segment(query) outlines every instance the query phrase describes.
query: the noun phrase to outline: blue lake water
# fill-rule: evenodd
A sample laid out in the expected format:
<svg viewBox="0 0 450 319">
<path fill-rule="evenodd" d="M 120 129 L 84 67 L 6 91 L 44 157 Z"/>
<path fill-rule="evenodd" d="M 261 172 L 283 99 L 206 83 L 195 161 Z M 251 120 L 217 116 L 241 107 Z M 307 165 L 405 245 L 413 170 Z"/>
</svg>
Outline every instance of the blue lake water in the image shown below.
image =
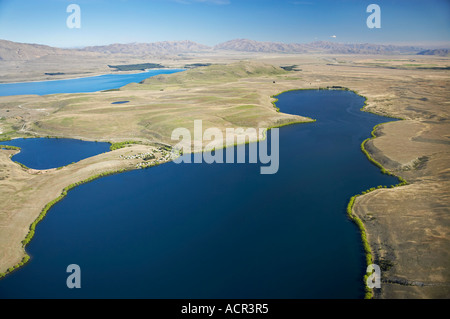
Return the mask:
<svg viewBox="0 0 450 319">
<path fill-rule="evenodd" d="M 130 102 L 128 101 L 117 101 L 115 102 L 110 103 L 112 104 L 125 104 Z"/>
<path fill-rule="evenodd" d="M 156 69 L 148 71 L 130 74 L 109 74 L 97 76 L 72 79 L 46 81 L 30 82 L 4 83 L 0 83 L 0 96 L 21 95 L 33 94 L 42 95 L 61 93 L 80 93 L 93 92 L 118 88 L 133 82 L 139 82 L 149 77 L 161 74 L 169 74 L 184 71 L 184 69 Z"/>
<path fill-rule="evenodd" d="M 61 167 L 101 153 L 108 152 L 111 144 L 103 142 L 90 142 L 73 139 L 36 138 L 24 138 L 0 142 L 0 145 L 9 145 L 21 147 L 21 151 L 12 157 L 12 160 L 23 164 L 30 168 L 39 169 L 45 169 Z"/>
<path fill-rule="evenodd" d="M 36 229 L 36 235 L 27 248 L 31 258 L 28 264 L 0 281 L 0 298 L 335 298 L 361 298 L 364 294 L 365 259 L 358 229 L 346 216 L 346 206 L 351 196 L 374 186 L 397 184 L 397 178 L 381 174 L 378 168 L 371 164 L 360 150 L 360 143 L 369 136 L 373 126 L 389 119 L 360 111 L 365 99 L 349 91 L 308 91 L 287 92 L 280 95 L 277 105 L 282 112 L 305 115 L 317 119 L 315 123 L 293 125 L 280 128 L 280 161 L 278 174 L 260 175 L 260 164 L 165 164 L 144 170 L 136 170 L 99 179 L 71 190 L 66 198 L 54 206 Z M 67 289 L 68 264 L 78 264 L 81 268 L 81 289 Z"/>
</svg>

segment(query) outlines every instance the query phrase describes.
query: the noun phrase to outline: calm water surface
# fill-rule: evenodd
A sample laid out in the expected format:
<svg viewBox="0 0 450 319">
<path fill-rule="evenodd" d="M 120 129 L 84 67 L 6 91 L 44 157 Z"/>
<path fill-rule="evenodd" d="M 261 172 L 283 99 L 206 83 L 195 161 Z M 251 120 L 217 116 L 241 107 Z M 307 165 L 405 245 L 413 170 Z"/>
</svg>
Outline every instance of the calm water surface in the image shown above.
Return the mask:
<svg viewBox="0 0 450 319">
<path fill-rule="evenodd" d="M 54 206 L 36 229 L 36 235 L 27 248 L 31 258 L 28 264 L 0 282 L 0 298 L 300 298 L 363 298 L 364 256 L 358 229 L 346 216 L 346 206 L 351 196 L 371 187 L 398 183 L 397 179 L 380 173 L 379 169 L 372 165 L 360 150 L 360 143 L 368 137 L 373 126 L 389 119 L 359 111 L 365 99 L 347 91 L 293 91 L 281 94 L 277 105 L 283 112 L 308 116 L 318 120 L 314 123 L 280 127 L 280 165 L 278 173 L 273 175 L 260 175 L 260 164 L 166 164 L 144 170 L 132 171 L 99 179 L 71 190 L 66 198 Z M 81 266 L 81 289 L 68 289 L 66 268 L 70 263 Z"/>
<path fill-rule="evenodd" d="M 9 145 L 21 147 L 21 151 L 12 157 L 12 160 L 23 164 L 30 168 L 39 169 L 45 169 L 61 167 L 101 153 L 108 152 L 111 144 L 103 142 L 91 142 L 72 139 L 37 138 L 29 138 L 25 139 L 22 138 L 9 141 L 0 142 L 0 145 Z"/>
<path fill-rule="evenodd" d="M 130 74 L 109 74 L 97 76 L 72 79 L 45 81 L 28 82 L 6 83 L 0 83 L 0 96 L 21 95 L 31 94 L 44 95 L 60 93 L 79 93 L 94 92 L 104 90 L 119 88 L 133 82 L 139 82 L 149 77 L 161 74 L 169 74 L 177 72 L 184 71 L 184 69 L 156 69 L 148 71 Z"/>
</svg>

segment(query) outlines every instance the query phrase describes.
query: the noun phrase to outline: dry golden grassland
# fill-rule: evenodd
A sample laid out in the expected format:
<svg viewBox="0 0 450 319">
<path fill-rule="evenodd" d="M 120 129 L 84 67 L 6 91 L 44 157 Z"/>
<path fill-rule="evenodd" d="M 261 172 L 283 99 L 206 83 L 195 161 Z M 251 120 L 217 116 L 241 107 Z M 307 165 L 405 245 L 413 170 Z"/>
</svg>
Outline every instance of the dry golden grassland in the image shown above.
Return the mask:
<svg viewBox="0 0 450 319">
<path fill-rule="evenodd" d="M 0 136 L 45 135 L 107 141 L 139 140 L 144 143 L 159 142 L 174 144 L 170 139 L 171 131 L 178 126 L 192 129 L 193 119 L 203 119 L 203 127 L 269 127 L 307 120 L 306 118 L 279 113 L 273 108 L 271 96 L 288 89 L 340 86 L 354 90 L 367 97 L 367 111 L 399 117 L 405 120 L 378 126 L 377 138 L 367 143 L 368 152 L 388 170 L 406 179 L 409 184 L 395 189 L 380 189 L 357 198 L 352 211 L 364 222 L 375 261 L 382 265 L 382 288 L 374 291 L 377 298 L 433 298 L 450 296 L 450 221 L 449 216 L 450 180 L 448 163 L 450 159 L 449 92 L 449 70 L 442 69 L 450 65 L 450 58 L 419 56 L 253 55 L 245 57 L 258 62 L 239 62 L 227 66 L 216 65 L 171 75 L 161 75 L 147 80 L 142 84 L 130 84 L 117 91 L 65 95 L 0 97 L 0 131 L 7 133 Z M 94 174 L 115 169 L 135 167 L 136 163 L 119 160 L 119 155 L 125 152 L 142 152 L 152 146 L 136 145 L 80 161 L 61 170 L 27 171 L 10 161 L 9 156 L 13 151 L 0 150 L 0 230 L 0 272 L 19 262 L 25 255 L 20 243 L 24 238 L 31 223 L 38 215 L 47 202 L 57 197 L 65 186 Z M 288 72 L 272 66 L 297 65 L 298 71 Z M 211 57 L 203 60 L 200 56 L 195 62 L 211 62 Z M 126 104 L 110 104 L 122 100 L 131 101 Z"/>
</svg>

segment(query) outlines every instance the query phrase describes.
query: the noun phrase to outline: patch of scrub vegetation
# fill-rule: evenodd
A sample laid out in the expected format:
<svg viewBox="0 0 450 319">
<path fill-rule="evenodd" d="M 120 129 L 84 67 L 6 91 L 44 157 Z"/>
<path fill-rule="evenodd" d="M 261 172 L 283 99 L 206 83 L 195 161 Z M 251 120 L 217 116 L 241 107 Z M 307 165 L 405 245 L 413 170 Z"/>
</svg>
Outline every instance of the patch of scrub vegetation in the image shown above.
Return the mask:
<svg viewBox="0 0 450 319">
<path fill-rule="evenodd" d="M 16 146 L 4 145 L 0 145 L 0 149 L 11 150 L 21 150 L 21 148 Z"/>
<path fill-rule="evenodd" d="M 350 219 L 355 222 L 359 229 L 361 234 L 361 237 L 366 257 L 366 262 L 367 266 L 373 263 L 373 258 L 371 249 L 367 239 L 366 231 L 363 223 L 357 216 L 353 214 L 352 210 L 357 197 L 371 192 L 382 188 L 386 188 L 388 186 L 380 185 L 379 186 L 371 188 L 365 191 L 360 194 L 351 197 L 347 207 L 347 214 Z M 361 146 L 361 150 L 373 164 L 379 168 L 383 174 L 394 176 L 401 182 L 395 185 L 391 185 L 391 188 L 406 185 L 407 181 L 400 176 L 397 176 L 386 170 L 380 163 L 373 159 L 365 148 L 365 144 L 370 140 L 376 138 L 375 133 L 379 125 L 386 124 L 384 123 L 380 123 L 374 127 L 371 133 L 372 137 L 368 138 L 362 142 Z M 365 292 L 365 299 L 369 299 L 373 298 L 373 291 L 367 285 L 367 278 L 369 277 L 369 273 L 364 276 Z"/>
<path fill-rule="evenodd" d="M 125 141 L 123 142 L 111 143 L 110 150 L 111 151 L 112 151 L 123 148 L 129 146 L 133 144 L 142 144 L 142 142 L 132 141 Z"/>
<path fill-rule="evenodd" d="M 355 201 L 357 197 L 363 195 L 381 188 L 387 188 L 387 186 L 378 185 L 378 187 L 374 187 L 362 192 L 361 194 L 355 195 L 351 197 L 347 206 L 347 217 L 351 220 L 356 224 L 359 229 L 364 250 L 366 259 L 366 265 L 368 266 L 374 263 L 372 252 L 367 237 L 367 233 L 363 223 L 360 218 L 353 214 L 353 208 Z M 373 293 L 372 289 L 367 286 L 367 280 L 370 274 L 365 274 L 364 279 L 363 277 L 365 288 L 365 299 L 373 299 Z M 405 185 L 407 182 L 400 177 L 395 176 L 402 182 L 396 185 L 392 185 L 391 187 L 395 187 Z M 387 263 L 383 266 L 388 266 L 389 268 L 393 265 Z M 370 217 L 373 219 L 375 217 Z M 382 265 L 378 264 L 380 267 Z M 388 173 L 389 175 L 393 174 Z M 384 172 L 385 171 L 383 167 Z"/>
<path fill-rule="evenodd" d="M 340 86 L 328 86 L 325 88 L 332 90 L 338 90 L 351 91 L 348 88 Z"/>
<path fill-rule="evenodd" d="M 115 89 L 110 89 L 99 91 L 102 92 L 107 92 L 120 91 L 120 88 L 113 88 Z"/>
<path fill-rule="evenodd" d="M 27 255 L 22 258 L 21 262 L 20 262 L 14 266 L 9 268 L 8 269 L 6 273 L 0 273 L 0 279 L 1 279 L 7 275 L 7 274 L 12 273 L 12 272 L 26 264 L 29 260 L 31 258 Z"/>
<path fill-rule="evenodd" d="M 162 65 L 157 63 L 142 63 L 138 64 L 134 64 L 118 65 L 108 65 L 108 67 L 116 69 L 118 71 L 128 71 L 139 70 L 144 71 L 147 69 L 159 69 L 164 68 L 166 67 Z"/>
<path fill-rule="evenodd" d="M 394 265 L 394 264 L 391 260 L 383 258 L 379 258 L 381 259 L 376 260 L 376 264 L 379 265 L 381 271 L 387 271 L 393 267 Z"/>
<path fill-rule="evenodd" d="M 31 169 L 29 168 L 25 165 L 19 162 L 15 161 L 13 162 L 17 164 L 20 166 L 24 169 L 26 170 Z"/>
<path fill-rule="evenodd" d="M 360 232 L 364 250 L 366 259 L 367 266 L 372 264 L 372 254 L 370 246 L 368 242 L 367 237 L 366 230 L 362 222 L 357 216 L 352 213 L 352 211 L 356 197 L 360 195 L 356 195 L 351 197 L 349 202 L 347 206 L 347 214 L 348 218 L 352 220 L 358 227 Z M 367 286 L 366 282 L 369 275 L 367 273 L 364 277 L 365 291 L 365 299 L 370 299 L 373 297 L 373 293 L 371 289 Z"/>
<path fill-rule="evenodd" d="M 26 132 L 27 133 L 19 133 L 15 130 L 13 129 L 0 135 L 0 142 L 5 141 L 9 141 L 13 139 L 14 138 L 29 138 L 36 137 L 30 133 Z"/>
</svg>

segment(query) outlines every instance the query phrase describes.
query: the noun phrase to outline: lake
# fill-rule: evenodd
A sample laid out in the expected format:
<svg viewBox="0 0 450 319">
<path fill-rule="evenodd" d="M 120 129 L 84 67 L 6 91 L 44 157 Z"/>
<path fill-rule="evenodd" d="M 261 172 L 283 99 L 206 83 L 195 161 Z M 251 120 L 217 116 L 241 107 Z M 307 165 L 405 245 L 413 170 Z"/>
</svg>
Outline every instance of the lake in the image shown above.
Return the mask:
<svg viewBox="0 0 450 319">
<path fill-rule="evenodd" d="M 90 157 L 109 151 L 111 143 L 99 142 L 90 142 L 73 139 L 39 138 L 21 138 L 8 141 L 0 141 L 0 145 L 8 145 L 17 146 L 21 148 L 20 152 L 12 157 L 12 160 L 19 162 L 30 168 L 37 169 L 47 169 L 61 167 L 81 160 Z"/>
<path fill-rule="evenodd" d="M 143 72 L 127 74 L 111 74 L 71 79 L 29 82 L 0 83 L 0 96 L 21 95 L 35 94 L 40 95 L 44 95 L 60 93 L 82 93 L 93 92 L 111 89 L 116 89 L 133 82 L 139 82 L 149 77 L 161 74 L 170 74 L 182 71 L 185 69 L 154 69 Z"/>
<path fill-rule="evenodd" d="M 80 186 L 70 191 L 65 199 L 55 205 L 36 229 L 36 235 L 26 248 L 32 259 L 22 268 L 0 281 L 0 298 L 362 298 L 364 294 L 365 257 L 358 228 L 346 217 L 346 207 L 350 197 L 373 186 L 397 184 L 396 178 L 381 173 L 360 150 L 360 143 L 371 134 L 372 127 L 389 119 L 360 111 L 365 99 L 349 91 L 333 90 L 304 90 L 282 93 L 277 104 L 282 112 L 307 116 L 318 120 L 314 123 L 291 125 L 280 128 L 280 161 L 278 174 L 260 175 L 260 164 L 181 164 L 169 163 L 143 170 L 137 170 L 105 177 Z M 81 268 L 81 289 L 67 289 L 68 264 L 78 264 Z"/>
</svg>

